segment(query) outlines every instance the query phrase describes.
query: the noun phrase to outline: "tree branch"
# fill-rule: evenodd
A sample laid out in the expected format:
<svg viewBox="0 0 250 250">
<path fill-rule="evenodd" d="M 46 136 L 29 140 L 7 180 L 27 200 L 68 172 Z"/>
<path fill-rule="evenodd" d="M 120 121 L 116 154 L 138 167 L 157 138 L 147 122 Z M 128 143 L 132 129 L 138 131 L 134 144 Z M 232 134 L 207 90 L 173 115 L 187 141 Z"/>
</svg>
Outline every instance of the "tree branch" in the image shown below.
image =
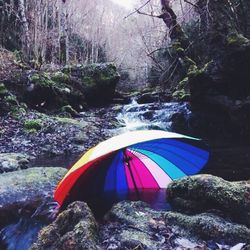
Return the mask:
<svg viewBox="0 0 250 250">
<path fill-rule="evenodd" d="M 142 12 L 139 10 L 135 11 L 139 14 L 148 16 L 152 17 L 161 18 L 161 15 L 156 16 L 158 15 L 149 14 L 144 12 Z"/>
<path fill-rule="evenodd" d="M 183 1 L 193 6 L 194 7 L 199 9 L 199 6 L 193 3 L 188 0 L 185 0 Z"/>
<path fill-rule="evenodd" d="M 124 17 L 124 19 L 125 19 L 136 13 L 138 13 L 138 11 L 139 11 L 147 5 L 151 0 L 148 0 L 147 2 L 140 7 L 136 9 L 134 9 L 136 10 L 128 15 L 129 16 Z"/>
</svg>

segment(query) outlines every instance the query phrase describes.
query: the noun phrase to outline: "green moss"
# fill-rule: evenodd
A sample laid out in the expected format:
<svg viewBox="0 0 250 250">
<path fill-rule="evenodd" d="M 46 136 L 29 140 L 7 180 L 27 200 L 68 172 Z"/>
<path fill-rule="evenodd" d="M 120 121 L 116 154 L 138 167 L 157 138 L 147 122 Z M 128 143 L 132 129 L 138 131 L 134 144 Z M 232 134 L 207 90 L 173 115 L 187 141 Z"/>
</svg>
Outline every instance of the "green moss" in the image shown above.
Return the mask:
<svg viewBox="0 0 250 250">
<path fill-rule="evenodd" d="M 26 114 L 26 109 L 22 107 L 16 106 L 17 107 L 13 107 L 11 111 L 12 116 L 16 118 L 17 119 L 18 119 L 24 115 Z"/>
<path fill-rule="evenodd" d="M 31 81 L 35 83 L 39 81 L 40 81 L 40 75 L 37 73 L 36 73 L 32 75 L 30 79 L 31 79 Z"/>
<path fill-rule="evenodd" d="M 189 79 L 188 77 L 185 77 L 183 80 L 178 83 L 178 89 L 183 88 L 185 88 L 187 86 Z"/>
<path fill-rule="evenodd" d="M 191 95 L 184 90 L 186 89 L 180 89 L 182 90 L 178 90 L 174 92 L 172 96 L 176 99 L 183 101 L 181 100 L 187 100 L 190 96 Z"/>
<path fill-rule="evenodd" d="M 183 49 L 181 47 L 181 43 L 178 41 L 176 41 L 171 44 L 173 49 L 175 49 L 177 51 L 179 49 Z"/>
<path fill-rule="evenodd" d="M 5 97 L 5 101 L 9 103 L 10 104 L 17 105 L 18 103 L 16 96 L 12 95 L 7 95 L 9 96 Z"/>
<path fill-rule="evenodd" d="M 3 96 L 7 94 L 8 92 L 8 91 L 3 83 L 0 83 L 0 95 Z"/>
<path fill-rule="evenodd" d="M 37 130 L 36 131 L 41 129 L 42 127 L 42 121 L 39 119 L 27 119 L 29 120 L 25 120 L 24 123 L 24 128 L 29 131 L 33 130 Z"/>
<path fill-rule="evenodd" d="M 84 76 L 83 79 L 83 83 L 88 86 L 90 86 L 90 87 L 95 85 L 95 82 L 93 78 L 88 76 Z"/>
<path fill-rule="evenodd" d="M 240 45 L 245 43 L 250 40 L 248 40 L 248 39 L 241 34 L 237 33 L 233 33 L 227 36 L 227 43 L 230 45 Z"/>
<path fill-rule="evenodd" d="M 60 71 L 56 72 L 51 75 L 51 79 L 54 81 L 59 83 L 62 82 L 64 83 L 69 81 L 70 78 L 69 75 Z"/>
<path fill-rule="evenodd" d="M 51 79 L 49 74 L 45 72 L 44 73 L 38 74 L 39 73 L 34 73 L 30 78 L 30 79 L 33 83 L 38 84 L 44 86 L 51 87 L 49 86 L 54 86 L 56 83 Z"/>
<path fill-rule="evenodd" d="M 190 77 L 194 77 L 199 75 L 205 72 L 212 61 L 211 61 L 207 63 L 201 68 L 199 68 L 195 65 L 191 65 L 189 68 L 187 76 Z"/>
<path fill-rule="evenodd" d="M 192 76 L 196 76 L 201 73 L 201 72 L 196 65 L 193 65 L 189 68 L 188 73 L 188 77 Z"/>
<path fill-rule="evenodd" d="M 172 96 L 176 99 L 181 100 L 187 100 L 190 96 L 190 94 L 188 88 L 188 83 L 189 79 L 190 78 L 186 77 L 184 79 L 177 84 L 175 91 Z"/>
</svg>

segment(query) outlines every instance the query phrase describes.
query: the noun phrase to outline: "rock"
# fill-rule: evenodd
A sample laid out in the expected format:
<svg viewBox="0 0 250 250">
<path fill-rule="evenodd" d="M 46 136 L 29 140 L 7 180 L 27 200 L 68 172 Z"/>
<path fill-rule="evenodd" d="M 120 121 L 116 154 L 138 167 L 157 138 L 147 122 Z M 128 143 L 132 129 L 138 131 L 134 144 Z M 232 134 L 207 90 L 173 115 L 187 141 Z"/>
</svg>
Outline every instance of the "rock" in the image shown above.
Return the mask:
<svg viewBox="0 0 250 250">
<path fill-rule="evenodd" d="M 70 75 L 75 78 L 79 79 L 82 90 L 86 98 L 88 104 L 96 106 L 105 104 L 110 103 L 115 96 L 115 92 L 116 86 L 119 81 L 120 77 L 115 66 L 112 64 L 105 63 L 101 64 L 94 64 L 84 65 L 68 66 L 64 68 L 63 72 Z"/>
<path fill-rule="evenodd" d="M 178 113 L 174 113 L 170 118 L 171 123 L 172 121 L 171 127 L 174 133 L 175 132 L 180 133 L 184 133 L 188 131 L 188 122 L 186 116 L 187 115 L 183 112 L 176 112 Z"/>
<path fill-rule="evenodd" d="M 119 105 L 129 104 L 131 102 L 131 98 L 128 95 L 128 94 L 121 93 L 117 91 L 116 91 L 114 95 L 113 102 L 115 104 L 121 104 Z"/>
<path fill-rule="evenodd" d="M 140 201 L 136 202 L 123 201 L 115 205 L 111 210 L 105 217 L 105 224 L 101 227 L 100 236 L 103 243 L 103 247 L 106 249 L 132 249 L 136 248 L 141 249 L 172 249 L 172 248 L 167 241 L 168 238 L 171 233 L 170 229 L 166 227 L 164 221 L 163 212 L 151 210 L 146 203 Z"/>
<path fill-rule="evenodd" d="M 0 153 L 0 173 L 16 171 L 17 170 L 28 168 L 31 160 L 30 156 L 26 155 L 27 154 L 13 153 Z"/>
<path fill-rule="evenodd" d="M 153 93 L 146 93 L 140 96 L 137 100 L 138 104 L 145 104 L 149 103 L 158 102 L 159 100 L 159 94 L 155 92 Z"/>
<path fill-rule="evenodd" d="M 100 249 L 98 240 L 97 235 L 97 224 L 93 215 L 86 203 L 80 202 L 75 202 L 68 206 L 66 210 L 60 213 L 54 222 L 41 230 L 39 234 L 37 242 L 31 246 L 30 250 L 60 249 L 71 250 L 82 250 L 84 249 L 89 250 L 93 249 L 94 250 Z"/>
<path fill-rule="evenodd" d="M 76 144 L 82 145 L 83 144 L 88 140 L 88 137 L 86 133 L 84 132 L 80 132 L 78 133 L 73 137 L 72 141 Z"/>
<path fill-rule="evenodd" d="M 216 215 L 208 213 L 204 213 L 192 216 L 182 214 L 174 212 L 167 212 L 165 215 L 166 223 L 169 225 L 176 225 L 179 227 L 183 228 L 189 232 L 197 237 L 201 237 L 201 239 L 219 241 L 224 240 L 228 244 L 236 244 L 240 242 L 250 244 L 250 229 L 245 226 L 233 223 L 222 218 Z"/>
<path fill-rule="evenodd" d="M 69 105 L 62 107 L 62 113 L 70 114 L 68 115 L 71 117 L 76 118 L 80 117 L 80 114 L 74 109 Z"/>
<path fill-rule="evenodd" d="M 215 145 L 210 145 L 211 149 L 210 150 L 210 157 L 209 161 L 204 170 L 204 173 L 210 174 L 221 177 L 228 181 L 243 180 L 250 176 L 250 146 L 246 145 L 238 145 L 235 143 L 234 145 L 226 144 L 219 145 L 213 146 Z"/>
<path fill-rule="evenodd" d="M 210 175 L 199 175 L 195 176 L 185 177 L 171 183 L 170 184 L 167 189 L 167 198 L 170 203 L 173 207 L 179 211 L 185 211 L 196 212 L 207 211 L 211 209 L 215 209 L 219 210 L 223 212 L 233 220 L 239 223 L 244 224 L 250 227 L 250 186 L 248 183 L 234 182 L 225 181 L 224 179 Z"/>
<path fill-rule="evenodd" d="M 9 173 L 4 173 L 0 175 L 0 194 L 1 192 L 0 201 L 0 227 L 10 222 L 20 216 L 20 212 L 21 213 L 27 210 L 31 211 L 31 213 L 42 203 L 48 198 L 51 199 L 53 191 L 55 187 L 59 180 L 63 177 L 66 172 L 66 169 L 60 168 L 29 168 L 31 169 L 22 170 Z"/>
</svg>

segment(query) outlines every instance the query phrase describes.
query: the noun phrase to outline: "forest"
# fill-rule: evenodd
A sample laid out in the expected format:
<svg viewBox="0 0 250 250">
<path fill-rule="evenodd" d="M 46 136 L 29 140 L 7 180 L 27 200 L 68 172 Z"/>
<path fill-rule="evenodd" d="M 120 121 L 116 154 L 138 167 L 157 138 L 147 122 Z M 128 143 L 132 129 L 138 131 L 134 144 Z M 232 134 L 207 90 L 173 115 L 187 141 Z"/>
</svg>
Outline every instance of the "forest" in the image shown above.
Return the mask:
<svg viewBox="0 0 250 250">
<path fill-rule="evenodd" d="M 250 0 L 27 0 L 0 0 L 0 250 L 45 250 L 119 249 L 124 250 L 197 249 L 250 250 Z"/>
</svg>

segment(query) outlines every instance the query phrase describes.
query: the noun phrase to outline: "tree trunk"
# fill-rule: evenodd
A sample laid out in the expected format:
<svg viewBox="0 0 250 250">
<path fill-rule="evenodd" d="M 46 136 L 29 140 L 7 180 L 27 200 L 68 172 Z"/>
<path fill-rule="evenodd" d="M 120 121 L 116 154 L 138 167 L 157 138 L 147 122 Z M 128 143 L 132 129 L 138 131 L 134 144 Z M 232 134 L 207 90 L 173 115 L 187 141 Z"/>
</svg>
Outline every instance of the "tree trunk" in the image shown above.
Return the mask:
<svg viewBox="0 0 250 250">
<path fill-rule="evenodd" d="M 25 54 L 28 58 L 29 60 L 30 54 L 30 41 L 29 32 L 29 28 L 28 19 L 27 21 L 25 10 L 26 10 L 25 5 L 25 1 L 23 0 L 18 0 L 19 6 L 19 10 L 21 22 L 23 31 L 22 38 L 22 47 Z"/>
<path fill-rule="evenodd" d="M 170 61 L 170 66 L 161 76 L 159 80 L 161 84 L 168 88 L 173 88 L 186 76 L 189 69 L 191 65 L 196 63 L 190 59 L 186 54 L 186 50 L 189 45 L 189 41 L 180 25 L 177 20 L 177 16 L 173 10 L 170 5 L 170 0 L 161 0 L 162 14 L 158 17 L 163 19 L 164 22 L 169 29 L 169 34 L 171 41 L 171 53 L 173 57 Z"/>
<path fill-rule="evenodd" d="M 188 40 L 184 33 L 184 32 L 181 27 L 177 20 L 177 16 L 173 10 L 170 6 L 170 1 L 168 0 L 161 0 L 162 12 L 162 13 L 159 17 L 163 19 L 164 22 L 169 29 L 169 34 L 172 42 L 177 39 L 183 49 L 188 47 L 189 42 L 188 44 Z"/>
<path fill-rule="evenodd" d="M 68 63 L 69 57 L 68 38 L 68 15 L 66 7 L 66 3 L 63 1 L 64 2 L 59 4 L 61 7 L 61 11 L 58 12 L 61 14 L 59 18 L 61 19 L 60 30 L 60 63 L 64 65 L 65 65 Z"/>
</svg>

